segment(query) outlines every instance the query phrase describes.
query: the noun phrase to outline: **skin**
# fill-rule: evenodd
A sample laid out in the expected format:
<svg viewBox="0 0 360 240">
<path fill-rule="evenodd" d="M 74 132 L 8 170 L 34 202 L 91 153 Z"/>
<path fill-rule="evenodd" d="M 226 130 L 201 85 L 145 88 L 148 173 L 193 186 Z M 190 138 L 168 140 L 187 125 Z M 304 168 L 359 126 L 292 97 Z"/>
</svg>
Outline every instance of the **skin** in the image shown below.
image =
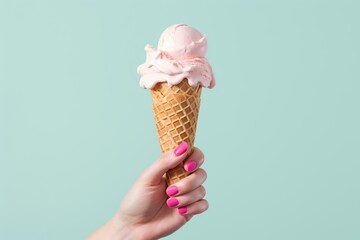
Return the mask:
<svg viewBox="0 0 360 240">
<path fill-rule="evenodd" d="M 204 161 L 204 155 L 199 149 L 195 148 L 191 155 L 186 158 L 188 150 L 179 156 L 175 155 L 173 150 L 165 153 L 141 174 L 123 200 L 115 216 L 106 224 L 91 235 L 87 240 L 98 240 L 102 239 L 119 240 L 127 239 L 148 240 L 158 239 L 174 232 L 180 228 L 186 223 L 195 215 L 202 213 L 208 209 L 208 202 L 204 199 L 205 193 L 205 189 L 202 185 L 207 176 L 206 172 L 200 167 Z M 196 167 L 189 176 L 170 186 L 176 186 L 179 192 L 173 196 L 169 197 L 166 193 L 166 186 L 165 173 L 170 169 L 175 167 L 184 160 L 184 167 L 188 172 L 187 163 L 192 162 L 196 162 Z M 179 200 L 179 205 L 172 207 L 166 205 L 169 198 Z M 186 207 L 187 211 L 184 215 L 178 212 L 179 207 Z"/>
</svg>

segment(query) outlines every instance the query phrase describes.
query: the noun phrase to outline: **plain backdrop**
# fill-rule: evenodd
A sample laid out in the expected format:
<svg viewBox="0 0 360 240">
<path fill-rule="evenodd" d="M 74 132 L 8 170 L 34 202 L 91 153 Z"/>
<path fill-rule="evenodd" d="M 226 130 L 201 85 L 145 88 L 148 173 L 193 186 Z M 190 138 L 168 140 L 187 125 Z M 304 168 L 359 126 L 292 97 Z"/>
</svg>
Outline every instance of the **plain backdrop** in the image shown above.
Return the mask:
<svg viewBox="0 0 360 240">
<path fill-rule="evenodd" d="M 213 67 L 218 85 L 212 90 L 204 89 L 197 133 L 196 145 L 204 151 L 206 158 L 204 166 L 209 176 L 206 185 L 210 209 L 202 215 L 195 217 L 183 228 L 166 239 L 319 240 L 360 239 L 360 112 L 360 61 L 359 2 L 347 0 L 329 1 L 321 0 L 227 1 L 158 1 L 62 0 L 56 1 L 34 0 L 30 1 L 0 0 L 0 239 L 13 240 L 27 239 L 42 240 L 83 239 L 114 215 L 121 200 L 141 171 L 153 162 L 160 154 L 151 106 L 150 92 L 140 88 L 136 69 L 145 59 L 144 45 L 148 44 L 156 45 L 162 31 L 173 23 L 186 23 L 198 29 L 208 37 L 209 47 L 207 58 Z"/>
</svg>

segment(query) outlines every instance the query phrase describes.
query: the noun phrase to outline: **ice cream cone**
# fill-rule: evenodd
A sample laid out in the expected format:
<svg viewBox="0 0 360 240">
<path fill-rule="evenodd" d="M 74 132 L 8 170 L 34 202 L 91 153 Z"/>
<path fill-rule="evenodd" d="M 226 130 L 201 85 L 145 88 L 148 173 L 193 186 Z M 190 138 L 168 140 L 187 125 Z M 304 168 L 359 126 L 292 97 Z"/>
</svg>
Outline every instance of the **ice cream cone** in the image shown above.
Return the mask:
<svg viewBox="0 0 360 240">
<path fill-rule="evenodd" d="M 146 61 L 138 67 L 137 72 L 141 77 L 139 85 L 143 88 L 151 90 L 153 102 L 153 107 L 160 145 L 163 152 L 175 149 L 183 141 L 187 142 L 190 154 L 193 150 L 200 104 L 200 96 L 203 87 L 212 89 L 215 85 L 215 79 L 211 66 L 205 57 L 208 47 L 207 38 L 194 28 L 184 24 L 175 24 L 164 30 L 160 37 L 157 48 L 150 45 L 145 45 L 146 57 Z M 171 185 L 188 175 L 182 163 L 167 172 L 167 184 Z"/>
<path fill-rule="evenodd" d="M 153 102 L 153 109 L 160 145 L 162 152 L 172 150 L 178 146 L 183 141 L 187 142 L 190 154 L 193 149 L 200 104 L 200 99 L 202 87 L 201 85 L 194 87 L 190 86 L 187 79 L 185 77 L 179 84 L 171 86 L 166 82 L 158 82 L 151 91 Z M 183 163 L 182 163 L 167 172 L 166 176 L 168 185 L 174 184 L 189 174 L 183 167 Z"/>
</svg>

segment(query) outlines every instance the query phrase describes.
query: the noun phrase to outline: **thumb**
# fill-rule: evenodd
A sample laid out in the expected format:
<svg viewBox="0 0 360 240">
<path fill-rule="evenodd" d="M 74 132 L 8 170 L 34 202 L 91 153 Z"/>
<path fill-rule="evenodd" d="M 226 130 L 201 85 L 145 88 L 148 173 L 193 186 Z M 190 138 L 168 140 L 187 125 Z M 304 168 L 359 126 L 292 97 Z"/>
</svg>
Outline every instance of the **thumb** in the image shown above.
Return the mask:
<svg viewBox="0 0 360 240">
<path fill-rule="evenodd" d="M 144 171 L 141 178 L 143 182 L 149 185 L 158 185 L 161 181 L 164 174 L 169 170 L 175 167 L 180 163 L 185 160 L 188 150 L 188 145 L 186 142 L 182 142 L 175 150 L 166 152 L 160 156 L 161 157 L 157 160 Z"/>
</svg>

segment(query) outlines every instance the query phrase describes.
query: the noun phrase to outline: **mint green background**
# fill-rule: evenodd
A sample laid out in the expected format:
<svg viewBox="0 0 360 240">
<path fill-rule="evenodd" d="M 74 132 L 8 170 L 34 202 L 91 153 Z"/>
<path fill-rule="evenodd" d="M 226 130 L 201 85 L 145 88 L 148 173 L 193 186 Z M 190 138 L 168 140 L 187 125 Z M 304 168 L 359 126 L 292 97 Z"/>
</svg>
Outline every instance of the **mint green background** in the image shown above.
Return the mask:
<svg viewBox="0 0 360 240">
<path fill-rule="evenodd" d="M 110 218 L 138 174 L 160 155 L 151 108 L 151 98 L 149 92 L 138 87 L 137 66 L 145 60 L 144 46 L 148 43 L 155 45 L 162 30 L 174 23 L 188 23 L 207 35 L 209 42 L 208 58 L 213 66 L 218 83 L 214 90 L 204 89 L 196 142 L 206 155 L 205 166 L 209 176 L 206 184 L 210 209 L 205 214 L 195 217 L 189 224 L 167 239 L 216 239 L 277 240 L 360 239 L 360 130 L 359 123 L 360 59 L 359 2 L 355 1 L 322 1 L 318 0 L 298 1 L 166 1 L 39 1 L 0 0 L 0 239 L 37 239 L 82 239 Z"/>
</svg>

